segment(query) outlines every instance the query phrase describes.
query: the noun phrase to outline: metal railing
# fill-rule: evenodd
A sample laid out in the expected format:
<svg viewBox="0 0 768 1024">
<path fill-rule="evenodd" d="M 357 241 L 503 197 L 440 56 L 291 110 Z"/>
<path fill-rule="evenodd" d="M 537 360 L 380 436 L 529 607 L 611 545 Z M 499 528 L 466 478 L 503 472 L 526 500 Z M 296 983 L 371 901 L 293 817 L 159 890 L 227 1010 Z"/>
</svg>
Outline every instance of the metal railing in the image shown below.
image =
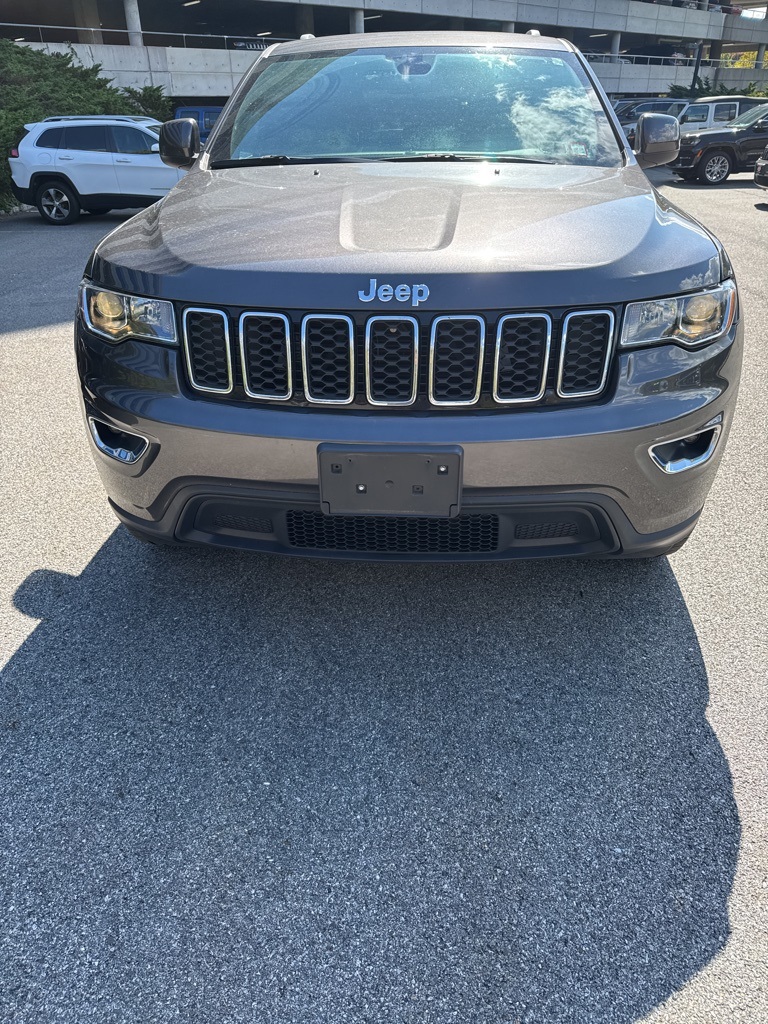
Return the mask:
<svg viewBox="0 0 768 1024">
<path fill-rule="evenodd" d="M 0 22 L 0 37 L 10 38 L 17 42 L 62 43 L 79 43 L 117 45 L 127 45 L 133 33 L 126 29 L 115 29 L 111 28 Z M 196 33 L 174 33 L 141 31 L 144 45 L 190 48 L 211 48 L 250 51 L 260 51 L 277 42 L 291 41 L 287 37 L 267 36 L 227 35 Z"/>
<path fill-rule="evenodd" d="M 618 55 L 602 52 L 591 52 L 583 54 L 590 63 L 610 63 L 649 66 L 684 67 L 694 68 L 696 64 L 696 57 L 679 56 L 635 55 L 622 53 Z M 755 60 L 750 63 L 736 67 L 728 58 L 712 59 L 701 59 L 700 67 L 705 68 L 718 68 L 726 70 L 759 70 L 768 69 L 768 65 L 764 62 L 760 64 Z"/>
</svg>

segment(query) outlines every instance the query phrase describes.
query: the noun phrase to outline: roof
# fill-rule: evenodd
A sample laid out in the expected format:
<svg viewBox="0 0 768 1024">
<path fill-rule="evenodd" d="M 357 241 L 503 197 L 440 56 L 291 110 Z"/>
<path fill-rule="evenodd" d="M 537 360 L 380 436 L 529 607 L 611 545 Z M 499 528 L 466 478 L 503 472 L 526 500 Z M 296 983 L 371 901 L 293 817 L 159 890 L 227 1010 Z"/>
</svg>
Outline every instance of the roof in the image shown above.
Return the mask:
<svg viewBox="0 0 768 1024">
<path fill-rule="evenodd" d="M 573 47 L 567 41 L 553 37 L 503 32 L 424 31 L 420 32 L 399 32 L 359 34 L 319 37 L 276 44 L 270 52 L 282 55 L 292 53 L 338 51 L 352 51 L 360 49 L 396 47 L 486 47 L 499 48 L 510 47 L 537 50 L 544 49 L 549 50 L 572 51 Z"/>
</svg>

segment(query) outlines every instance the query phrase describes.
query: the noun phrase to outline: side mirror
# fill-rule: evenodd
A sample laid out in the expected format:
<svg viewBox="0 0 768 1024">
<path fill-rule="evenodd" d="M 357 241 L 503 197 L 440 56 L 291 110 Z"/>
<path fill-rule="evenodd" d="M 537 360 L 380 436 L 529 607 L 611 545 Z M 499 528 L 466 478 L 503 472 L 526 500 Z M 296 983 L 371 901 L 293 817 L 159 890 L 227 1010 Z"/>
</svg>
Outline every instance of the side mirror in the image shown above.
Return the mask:
<svg viewBox="0 0 768 1024">
<path fill-rule="evenodd" d="M 760 133 L 768 131 L 768 120 L 764 119 L 761 119 L 754 124 L 754 130 Z"/>
<path fill-rule="evenodd" d="M 149 150 L 153 153 L 159 153 L 160 148 L 159 143 L 153 143 L 151 146 L 151 150 Z"/>
<path fill-rule="evenodd" d="M 650 168 L 670 163 L 678 158 L 680 147 L 680 125 L 676 118 L 670 115 L 654 113 L 645 113 L 638 119 L 635 138 L 635 155 L 641 168 Z"/>
<path fill-rule="evenodd" d="M 160 132 L 159 151 L 162 161 L 170 166 L 185 169 L 191 168 L 201 151 L 199 128 L 197 121 L 191 118 L 185 118 L 168 121 L 163 124 Z"/>
</svg>

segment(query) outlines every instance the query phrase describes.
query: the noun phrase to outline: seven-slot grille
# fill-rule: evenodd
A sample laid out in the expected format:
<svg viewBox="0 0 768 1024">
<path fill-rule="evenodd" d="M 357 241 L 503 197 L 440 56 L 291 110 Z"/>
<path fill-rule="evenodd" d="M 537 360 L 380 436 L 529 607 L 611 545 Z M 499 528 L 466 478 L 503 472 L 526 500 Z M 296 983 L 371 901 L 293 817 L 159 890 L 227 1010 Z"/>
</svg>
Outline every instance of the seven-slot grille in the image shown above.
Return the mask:
<svg viewBox="0 0 768 1024">
<path fill-rule="evenodd" d="M 189 381 L 194 389 L 228 395 L 240 387 L 250 399 L 329 405 L 409 406 L 417 403 L 455 408 L 482 403 L 482 407 L 564 400 L 599 396 L 606 386 L 614 342 L 616 318 L 612 310 L 570 311 L 560 323 L 546 312 L 506 313 L 494 323 L 477 314 L 440 315 L 427 322 L 411 315 L 373 316 L 360 325 L 349 314 L 315 313 L 304 316 L 299 325 L 293 325 L 285 313 L 245 311 L 236 322 L 237 338 L 230 339 L 229 315 L 223 311 L 195 306 L 183 312 L 183 340 Z"/>
</svg>

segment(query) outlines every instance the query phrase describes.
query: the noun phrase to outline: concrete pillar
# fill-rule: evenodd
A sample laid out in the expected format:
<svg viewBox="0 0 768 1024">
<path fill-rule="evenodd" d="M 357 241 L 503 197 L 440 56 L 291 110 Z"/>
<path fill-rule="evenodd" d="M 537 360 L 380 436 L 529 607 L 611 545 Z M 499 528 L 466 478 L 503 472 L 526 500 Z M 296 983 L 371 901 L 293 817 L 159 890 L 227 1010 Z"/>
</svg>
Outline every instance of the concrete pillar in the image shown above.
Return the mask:
<svg viewBox="0 0 768 1024">
<path fill-rule="evenodd" d="M 349 29 L 350 33 L 354 34 L 365 33 L 364 10 L 360 9 L 351 9 L 349 15 Z"/>
<path fill-rule="evenodd" d="M 129 36 L 130 45 L 143 46 L 142 30 L 140 17 L 138 0 L 123 0 L 126 24 Z"/>
<path fill-rule="evenodd" d="M 710 43 L 709 52 L 709 60 L 717 60 L 721 59 L 722 55 L 723 46 L 722 42 L 716 41 Z"/>
<path fill-rule="evenodd" d="M 73 0 L 74 25 L 84 30 L 78 33 L 78 41 L 84 43 L 91 43 L 102 44 L 103 38 L 100 28 L 100 23 L 97 0 Z"/>
<path fill-rule="evenodd" d="M 512 33 L 514 33 L 516 30 L 514 21 L 506 21 L 502 23 L 502 31 Z"/>
<path fill-rule="evenodd" d="M 765 61 L 766 51 L 766 44 L 759 44 L 757 52 L 756 69 L 762 69 Z"/>
<path fill-rule="evenodd" d="M 613 32 L 611 38 L 611 54 L 614 62 L 618 62 L 621 44 L 621 32 Z"/>
<path fill-rule="evenodd" d="M 698 7 L 701 10 L 708 10 L 710 5 L 710 0 L 699 0 Z"/>
<path fill-rule="evenodd" d="M 295 17 L 296 35 L 300 36 L 304 34 L 315 34 L 314 21 L 314 8 L 310 5 L 302 5 L 296 8 Z"/>
</svg>

